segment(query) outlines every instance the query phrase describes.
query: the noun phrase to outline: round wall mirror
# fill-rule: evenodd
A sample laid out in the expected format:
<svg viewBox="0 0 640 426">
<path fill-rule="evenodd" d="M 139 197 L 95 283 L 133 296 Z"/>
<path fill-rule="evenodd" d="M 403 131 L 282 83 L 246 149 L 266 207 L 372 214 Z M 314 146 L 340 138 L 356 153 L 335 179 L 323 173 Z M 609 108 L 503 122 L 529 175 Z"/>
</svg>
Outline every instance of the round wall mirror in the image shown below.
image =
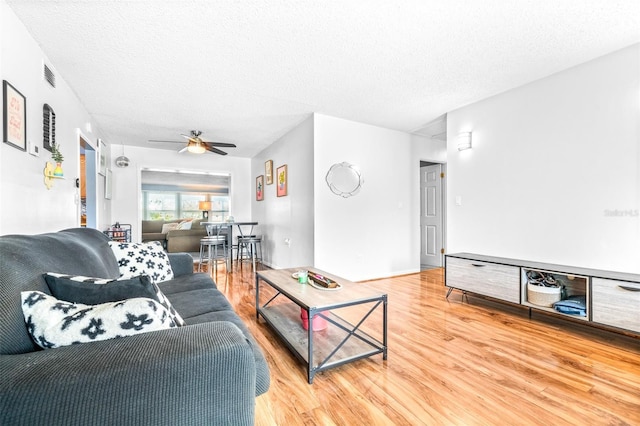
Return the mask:
<svg viewBox="0 0 640 426">
<path fill-rule="evenodd" d="M 346 162 L 333 164 L 326 175 L 326 181 L 331 191 L 335 194 L 345 198 L 355 195 L 361 188 L 364 181 L 360 172 L 356 166 Z"/>
</svg>

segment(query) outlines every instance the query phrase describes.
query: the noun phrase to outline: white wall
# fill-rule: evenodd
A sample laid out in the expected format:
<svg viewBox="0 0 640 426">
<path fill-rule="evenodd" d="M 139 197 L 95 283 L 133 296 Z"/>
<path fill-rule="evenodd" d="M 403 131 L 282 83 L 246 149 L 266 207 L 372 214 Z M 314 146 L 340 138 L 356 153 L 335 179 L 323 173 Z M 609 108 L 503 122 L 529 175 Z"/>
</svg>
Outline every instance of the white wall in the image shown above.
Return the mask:
<svg viewBox="0 0 640 426">
<path fill-rule="evenodd" d="M 0 142 L 0 234 L 20 233 L 27 234 L 54 231 L 79 225 L 75 180 L 79 175 L 79 149 L 77 129 L 84 128 L 91 118 L 61 75 L 56 76 L 57 88 L 51 88 L 42 78 L 44 60 L 55 70 L 55 65 L 49 62 L 39 47 L 6 3 L 2 0 L 0 4 L 0 73 L 2 78 L 10 83 L 26 97 L 27 115 L 27 138 L 40 146 L 40 156 L 36 157 Z M 51 161 L 50 153 L 43 149 L 42 109 L 44 103 L 51 105 L 56 114 L 56 142 L 60 144 L 65 160 L 63 164 L 66 180 L 56 180 L 52 189 L 47 190 L 44 184 L 43 170 L 46 161 Z M 103 185 L 99 185 L 98 206 L 99 211 L 109 210 L 108 202 L 104 200 Z M 92 133 L 84 132 L 93 144 L 100 135 L 94 124 Z M 109 215 L 101 215 L 98 223 L 105 227 L 110 221 Z"/>
<path fill-rule="evenodd" d="M 448 118 L 448 252 L 464 251 L 580 266 L 640 273 L 640 90 L 640 44 L 630 47 L 524 86 L 449 113 Z M 462 131 L 473 131 L 473 149 L 460 152 L 456 149 L 455 136 Z M 462 197 L 462 206 L 455 205 L 456 196 Z M 623 216 L 612 216 L 610 212 L 618 210 Z"/>
<path fill-rule="evenodd" d="M 314 241 L 313 225 L 314 215 L 313 182 L 314 178 L 313 155 L 313 134 L 314 120 L 312 115 L 295 128 L 280 138 L 252 159 L 252 186 L 253 190 L 252 207 L 254 219 L 259 222 L 259 232 L 263 237 L 263 253 L 264 263 L 275 268 L 281 268 L 313 265 Z M 256 177 L 265 174 L 265 164 L 266 160 L 273 160 L 274 183 L 267 186 L 265 178 L 264 201 L 256 201 L 255 193 Z M 278 167 L 287 164 L 288 178 L 288 196 L 276 197 L 276 171 Z M 284 243 L 287 238 L 290 244 Z"/>
<path fill-rule="evenodd" d="M 419 194 L 419 158 L 412 158 L 415 139 L 410 134 L 322 115 L 316 113 L 314 135 L 314 157 L 315 179 L 314 183 L 315 227 L 315 266 L 351 280 L 364 280 L 419 271 L 419 212 L 415 201 Z M 325 182 L 325 176 L 331 165 L 345 161 L 357 165 L 362 173 L 364 184 L 359 194 L 349 198 L 343 198 L 332 193 Z"/>
<path fill-rule="evenodd" d="M 265 172 L 264 161 L 273 160 L 275 169 L 282 164 L 288 164 L 289 182 L 289 196 L 277 198 L 275 185 L 265 185 L 264 201 L 253 200 L 254 219 L 260 222 L 260 230 L 264 237 L 265 263 L 277 268 L 310 265 L 353 280 L 376 278 L 419 271 L 419 160 L 444 162 L 446 158 L 446 143 L 404 133 L 318 114 L 315 114 L 252 159 L 252 177 L 255 191 L 255 178 Z M 361 192 L 349 199 L 338 197 L 329 190 L 325 180 L 326 173 L 333 163 L 347 161 L 359 166 L 364 175 L 365 183 Z M 285 243 L 285 239 L 290 239 L 290 247 Z"/>
<path fill-rule="evenodd" d="M 111 218 L 115 221 L 132 225 L 132 237 L 134 241 L 140 241 L 141 233 L 140 225 L 141 221 L 140 177 L 142 168 L 154 168 L 166 170 L 201 171 L 231 174 L 231 187 L 230 214 L 234 216 L 236 221 L 252 220 L 251 205 L 251 200 L 254 195 L 252 191 L 255 182 L 251 180 L 250 170 L 251 160 L 246 158 L 226 157 L 210 153 L 198 154 L 183 153 L 179 154 L 175 151 L 126 146 L 123 151 L 130 160 L 128 168 L 119 168 L 115 166 L 115 159 L 122 154 L 122 146 L 113 145 L 110 165 L 112 169 L 113 183 L 112 206 Z"/>
<path fill-rule="evenodd" d="M 425 161 L 439 163 L 446 163 L 447 159 L 447 145 L 446 141 L 432 139 L 425 136 L 415 135 L 411 135 L 411 157 L 413 161 Z M 417 172 L 419 175 L 419 167 Z"/>
</svg>

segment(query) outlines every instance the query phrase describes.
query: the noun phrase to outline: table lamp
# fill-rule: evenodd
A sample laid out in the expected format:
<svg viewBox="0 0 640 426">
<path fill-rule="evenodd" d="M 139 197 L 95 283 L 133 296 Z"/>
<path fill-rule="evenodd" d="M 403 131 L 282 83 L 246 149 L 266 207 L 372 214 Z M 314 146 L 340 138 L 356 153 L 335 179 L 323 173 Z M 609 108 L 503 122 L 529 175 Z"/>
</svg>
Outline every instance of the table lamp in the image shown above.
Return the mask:
<svg viewBox="0 0 640 426">
<path fill-rule="evenodd" d="M 209 209 L 210 211 L 211 209 L 211 202 L 209 201 L 199 201 L 199 210 L 202 210 L 203 212 L 203 220 L 207 220 L 208 218 Z"/>
</svg>

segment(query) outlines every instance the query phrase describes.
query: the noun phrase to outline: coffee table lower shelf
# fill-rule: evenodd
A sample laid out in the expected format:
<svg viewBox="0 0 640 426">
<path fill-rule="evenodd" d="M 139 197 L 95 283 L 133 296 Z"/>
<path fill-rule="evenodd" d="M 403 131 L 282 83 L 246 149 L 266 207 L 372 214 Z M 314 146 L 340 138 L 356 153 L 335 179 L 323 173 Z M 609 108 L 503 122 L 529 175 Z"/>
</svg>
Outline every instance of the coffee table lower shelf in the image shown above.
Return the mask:
<svg viewBox="0 0 640 426">
<path fill-rule="evenodd" d="M 381 353 L 386 360 L 386 348 L 383 343 L 359 329 L 332 312 L 316 313 L 327 320 L 329 325 L 326 329 L 314 331 L 310 337 L 310 331 L 303 328 L 300 316 L 301 311 L 299 306 L 292 302 L 259 307 L 257 311 L 281 338 L 295 356 L 307 365 L 308 381 L 311 385 L 315 373 Z"/>
</svg>

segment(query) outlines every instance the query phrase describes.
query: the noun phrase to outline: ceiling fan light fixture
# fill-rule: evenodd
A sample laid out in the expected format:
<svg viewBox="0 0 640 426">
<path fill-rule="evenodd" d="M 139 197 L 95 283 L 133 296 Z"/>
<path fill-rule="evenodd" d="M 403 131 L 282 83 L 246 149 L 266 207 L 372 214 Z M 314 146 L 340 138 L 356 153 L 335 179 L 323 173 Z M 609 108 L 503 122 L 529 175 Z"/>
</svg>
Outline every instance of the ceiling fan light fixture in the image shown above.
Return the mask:
<svg viewBox="0 0 640 426">
<path fill-rule="evenodd" d="M 201 154 L 205 152 L 206 151 L 205 147 L 202 143 L 198 141 L 190 140 L 188 143 L 187 147 L 187 151 L 193 153 L 197 154 Z"/>
</svg>

